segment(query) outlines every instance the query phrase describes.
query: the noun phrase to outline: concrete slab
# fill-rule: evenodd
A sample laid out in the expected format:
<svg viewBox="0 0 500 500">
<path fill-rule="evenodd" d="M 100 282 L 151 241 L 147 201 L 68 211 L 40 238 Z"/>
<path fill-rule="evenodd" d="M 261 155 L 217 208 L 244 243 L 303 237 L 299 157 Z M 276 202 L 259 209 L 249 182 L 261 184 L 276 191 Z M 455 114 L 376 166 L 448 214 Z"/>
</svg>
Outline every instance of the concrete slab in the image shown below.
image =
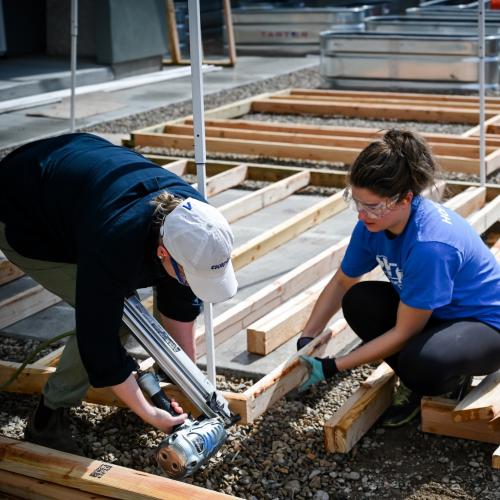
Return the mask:
<svg viewBox="0 0 500 500">
<path fill-rule="evenodd" d="M 174 103 L 191 100 L 191 80 L 189 76 L 176 79 L 117 91 L 111 93 L 127 104 L 123 108 L 106 111 L 89 117 L 84 117 L 76 120 L 76 127 L 81 128 L 91 126 L 104 121 L 109 121 Z M 204 91 L 206 95 L 250 83 L 313 66 L 318 64 L 318 57 L 282 58 L 239 57 L 236 66 L 232 68 L 224 68 L 220 71 L 204 74 Z M 36 112 L 37 107 L 29 109 L 0 114 L 0 149 L 11 147 L 41 138 L 68 132 L 69 128 L 69 120 L 26 116 L 29 113 Z"/>
</svg>

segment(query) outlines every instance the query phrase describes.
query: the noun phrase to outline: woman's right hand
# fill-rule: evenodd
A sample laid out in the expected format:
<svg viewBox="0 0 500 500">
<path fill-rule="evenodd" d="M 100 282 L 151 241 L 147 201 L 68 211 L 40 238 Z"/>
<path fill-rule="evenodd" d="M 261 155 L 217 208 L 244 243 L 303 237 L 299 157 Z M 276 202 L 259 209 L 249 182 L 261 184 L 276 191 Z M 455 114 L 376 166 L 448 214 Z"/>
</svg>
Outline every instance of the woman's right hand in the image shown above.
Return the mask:
<svg viewBox="0 0 500 500">
<path fill-rule="evenodd" d="M 156 407 L 152 405 L 151 415 L 148 415 L 147 421 L 149 424 L 167 434 L 171 433 L 173 428 L 177 425 L 182 424 L 186 419 L 188 415 L 186 413 L 182 413 L 182 408 L 180 408 L 176 402 L 172 402 L 172 406 L 179 412 L 180 411 L 179 415 L 173 416 L 166 411 Z"/>
</svg>

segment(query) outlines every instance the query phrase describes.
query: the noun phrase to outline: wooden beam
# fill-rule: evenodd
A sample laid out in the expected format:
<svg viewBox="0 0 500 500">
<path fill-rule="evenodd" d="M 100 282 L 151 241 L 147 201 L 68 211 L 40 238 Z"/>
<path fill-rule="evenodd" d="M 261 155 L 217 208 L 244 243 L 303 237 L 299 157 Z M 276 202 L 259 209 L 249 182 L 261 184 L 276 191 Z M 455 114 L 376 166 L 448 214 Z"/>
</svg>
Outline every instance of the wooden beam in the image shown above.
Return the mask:
<svg viewBox="0 0 500 500">
<path fill-rule="evenodd" d="M 362 386 L 358 388 L 342 407 L 324 424 L 324 437 L 326 451 L 330 453 L 348 453 L 359 440 L 372 426 L 389 406 L 392 400 L 393 389 L 396 377 L 393 371 L 386 363 L 382 363 L 372 374 Z"/>
<path fill-rule="evenodd" d="M 293 193 L 309 185 L 310 173 L 306 171 L 302 171 L 292 175 L 282 180 L 275 182 L 270 185 L 256 191 L 252 192 L 222 206 L 218 209 L 230 223 L 240 219 L 290 196 Z"/>
<path fill-rule="evenodd" d="M 490 374 L 482 380 L 480 384 L 468 393 L 465 397 L 453 410 L 452 414 L 454 422 L 463 422 L 473 420 L 490 420 L 500 416 L 500 371 Z"/>
<path fill-rule="evenodd" d="M 421 425 L 422 431 L 442 435 L 491 443 L 496 444 L 500 444 L 500 431 L 491 431 L 486 420 L 475 420 L 463 422 L 454 422 L 452 413 L 457 401 L 436 397 L 423 397 L 421 407 L 421 416 L 422 420 Z"/>
<path fill-rule="evenodd" d="M 344 238 L 339 242 L 326 249 L 321 253 L 295 268 L 231 308 L 214 318 L 215 343 L 218 345 L 245 328 L 260 317 L 284 302 L 304 289 L 319 280 L 339 266 L 348 244 L 350 238 Z M 204 334 L 204 327 L 199 327 L 196 333 L 197 352 L 200 357 L 205 353 Z"/>
<path fill-rule="evenodd" d="M 308 371 L 300 361 L 299 355 L 303 354 L 307 355 L 323 357 L 336 354 L 332 339 L 343 333 L 348 331 L 346 320 L 340 319 L 297 353 L 281 364 L 251 387 L 242 394 L 246 398 L 248 409 L 248 422 L 251 423 L 262 414 L 277 401 L 304 382 L 307 377 Z"/>
<path fill-rule="evenodd" d="M 24 275 L 24 272 L 16 266 L 7 260 L 7 259 L 0 250 L 0 286 L 14 280 Z"/>
<path fill-rule="evenodd" d="M 319 202 L 297 214 L 288 220 L 283 222 L 275 227 L 250 240 L 233 251 L 232 258 L 233 266 L 235 270 L 240 269 L 262 256 L 309 229 L 319 224 L 342 210 L 346 207 L 343 197 L 343 190 Z"/>
<path fill-rule="evenodd" d="M 492 468 L 496 469 L 500 469 L 500 447 L 498 447 L 494 452 L 492 456 Z"/>
<path fill-rule="evenodd" d="M 475 230 L 478 234 L 482 234 L 492 226 L 498 221 L 500 220 L 500 196 L 497 196 L 494 200 L 485 205 L 484 207 L 477 211 L 467 217 L 467 220 L 469 223 Z"/>
<path fill-rule="evenodd" d="M 0 437 L 0 469 L 51 482 L 75 489 L 113 498 L 137 500 L 142 499 L 173 499 L 178 500 L 187 498 L 195 500 L 224 499 L 235 498 L 227 495 L 156 475 L 127 468 L 117 465 L 65 453 L 33 444 L 4 437 Z"/>
<path fill-rule="evenodd" d="M 61 299 L 44 288 L 40 285 L 34 285 L 12 296 L 6 298 L 0 301 L 0 330 L 5 328 L 10 325 L 51 306 L 61 301 Z"/>
<path fill-rule="evenodd" d="M 31 500 L 100 500 L 109 499 L 109 497 L 70 488 L 50 482 L 11 472 L 0 470 L 0 492 L 11 495 L 15 498 Z M 1 498 L 12 498 L 6 496 Z"/>
<path fill-rule="evenodd" d="M 177 28 L 176 19 L 174 0 L 166 0 L 166 15 L 168 34 L 168 44 L 170 53 L 172 60 L 172 64 L 179 64 L 181 59 L 180 48 Z"/>
<path fill-rule="evenodd" d="M 485 204 L 486 194 L 485 188 L 479 187 L 471 187 L 462 192 L 446 202 L 445 205 L 459 214 L 463 217 L 466 217 L 478 210 Z"/>
<path fill-rule="evenodd" d="M 350 102 L 334 101 L 328 102 L 309 100 L 297 101 L 293 99 L 277 99 L 275 95 L 265 99 L 253 99 L 251 107 L 251 112 L 300 114 L 329 115 L 339 115 L 347 117 L 378 119 L 387 119 L 412 120 L 424 122 L 470 123 L 475 125 L 479 118 L 479 110 L 457 109 L 450 107 L 431 107 L 427 106 L 387 104 L 385 102 L 361 104 Z M 486 119 L 498 114 L 486 111 Z"/>
<path fill-rule="evenodd" d="M 246 165 L 242 164 L 213 176 L 208 178 L 206 182 L 205 194 L 208 198 L 240 184 L 246 179 L 248 168 Z M 198 189 L 197 182 L 191 185 L 194 189 Z"/>
<path fill-rule="evenodd" d="M 180 159 L 164 165 L 163 164 L 163 168 L 179 176 L 182 176 L 188 173 L 187 171 L 188 167 L 189 160 L 187 159 Z"/>
<path fill-rule="evenodd" d="M 63 351 L 65 346 L 62 346 L 47 355 L 36 361 L 34 364 L 43 367 L 56 367 L 58 363 Z"/>
<path fill-rule="evenodd" d="M 247 328 L 247 351 L 255 354 L 264 355 L 268 354 L 296 335 L 304 327 L 318 297 L 321 292 L 331 277 L 327 277 L 294 297 L 283 304 L 272 310 Z"/>
</svg>

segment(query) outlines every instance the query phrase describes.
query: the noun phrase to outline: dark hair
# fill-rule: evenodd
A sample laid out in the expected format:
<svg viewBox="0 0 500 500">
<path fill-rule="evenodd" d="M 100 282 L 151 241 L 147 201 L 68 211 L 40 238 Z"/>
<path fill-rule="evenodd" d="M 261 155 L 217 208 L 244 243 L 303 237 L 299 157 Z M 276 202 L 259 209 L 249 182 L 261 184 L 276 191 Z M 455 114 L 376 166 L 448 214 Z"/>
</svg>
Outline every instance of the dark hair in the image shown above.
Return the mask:
<svg viewBox="0 0 500 500">
<path fill-rule="evenodd" d="M 387 197 L 393 197 L 399 194 L 401 200 L 410 190 L 415 195 L 419 194 L 427 187 L 433 184 L 435 176 L 438 170 L 438 166 L 425 140 L 416 134 L 406 130 L 390 129 L 384 135 L 382 139 L 372 142 L 361 152 L 349 169 L 348 176 L 348 183 L 358 187 L 366 188 L 380 196 Z"/>
</svg>

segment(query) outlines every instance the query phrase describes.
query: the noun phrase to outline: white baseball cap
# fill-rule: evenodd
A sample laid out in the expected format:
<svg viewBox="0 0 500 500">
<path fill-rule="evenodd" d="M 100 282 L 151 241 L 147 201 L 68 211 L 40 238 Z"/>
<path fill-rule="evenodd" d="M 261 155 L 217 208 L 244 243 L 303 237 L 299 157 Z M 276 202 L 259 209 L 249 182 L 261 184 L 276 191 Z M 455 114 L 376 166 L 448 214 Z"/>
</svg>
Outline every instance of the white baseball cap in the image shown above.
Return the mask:
<svg viewBox="0 0 500 500">
<path fill-rule="evenodd" d="M 227 221 L 217 209 L 208 204 L 193 198 L 187 198 L 165 217 L 160 233 L 164 245 L 174 260 L 183 267 L 187 282 L 195 295 L 204 301 L 213 303 L 225 301 L 235 295 L 238 286 L 231 260 L 231 253 L 233 248 L 234 236 Z"/>
</svg>

